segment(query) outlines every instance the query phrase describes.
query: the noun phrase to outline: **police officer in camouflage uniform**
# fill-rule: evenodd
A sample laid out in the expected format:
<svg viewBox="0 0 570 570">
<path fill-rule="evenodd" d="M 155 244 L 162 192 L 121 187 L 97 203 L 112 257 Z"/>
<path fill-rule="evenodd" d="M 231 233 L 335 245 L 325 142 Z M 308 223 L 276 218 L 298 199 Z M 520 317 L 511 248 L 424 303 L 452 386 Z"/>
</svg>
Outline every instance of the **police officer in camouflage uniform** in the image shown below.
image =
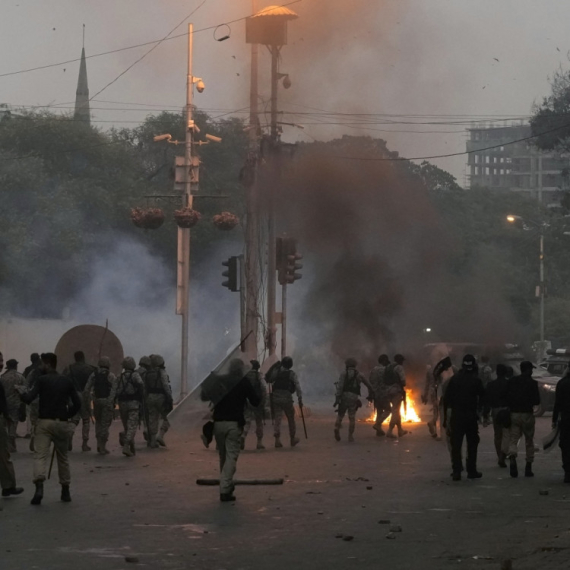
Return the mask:
<svg viewBox="0 0 570 570">
<path fill-rule="evenodd" d="M 390 409 L 391 417 L 387 437 L 394 438 L 404 436 L 410 432 L 402 428 L 401 419 L 401 407 L 406 398 L 406 394 L 405 390 L 406 382 L 405 372 L 403 367 L 404 357 L 400 354 L 394 355 L 394 363 L 389 365 L 384 372 L 383 382 L 390 402 L 391 411 Z M 397 427 L 398 436 L 393 435 L 393 429 Z"/>
<path fill-rule="evenodd" d="M 135 360 L 131 357 L 126 357 L 122 362 L 123 371 L 118 379 L 116 395 L 119 407 L 120 416 L 123 426 L 123 430 L 119 435 L 119 440 L 124 455 L 131 457 L 135 455 L 135 449 L 134 440 L 136 432 L 140 422 L 140 406 L 143 400 L 144 388 L 143 381 L 140 376 L 135 370 L 136 366 Z"/>
<path fill-rule="evenodd" d="M 97 443 L 97 450 L 99 454 L 104 455 L 109 453 L 106 447 L 109 435 L 109 429 L 113 419 L 115 396 L 116 398 L 117 380 L 115 375 L 110 372 L 111 363 L 109 357 L 101 357 L 98 363 L 98 367 L 96 371 L 92 373 L 88 380 L 85 390 L 85 400 L 90 404 L 93 400 L 93 413 L 95 421 L 95 428 Z"/>
<path fill-rule="evenodd" d="M 256 427 L 257 444 L 256 449 L 261 450 L 265 449 L 263 442 L 264 422 L 266 415 L 267 391 L 260 369 L 260 363 L 256 360 L 251 360 L 252 369 L 246 375 L 256 393 L 261 397 L 261 403 L 255 408 L 251 403 L 247 403 L 244 415 L 245 417 L 245 423 L 241 440 L 241 449 L 245 449 L 245 440 L 251 427 L 252 421 L 255 421 Z"/>
<path fill-rule="evenodd" d="M 361 384 L 364 384 L 368 389 L 368 399 L 373 400 L 374 393 L 370 382 L 361 375 L 356 368 L 358 362 L 353 358 L 348 358 L 345 363 L 346 369 L 340 376 L 337 386 L 336 397 L 334 407 L 338 407 L 338 413 L 334 429 L 334 436 L 336 441 L 340 441 L 340 430 L 344 416 L 348 411 L 349 421 L 349 430 L 348 441 L 353 443 L 356 418 L 356 412 L 362 405 L 359 398 L 361 394 Z"/>
<path fill-rule="evenodd" d="M 293 365 L 293 361 L 291 357 L 284 357 L 282 361 L 276 362 L 268 371 L 266 377 L 266 381 L 272 385 L 272 397 L 274 417 L 275 448 L 283 448 L 280 438 L 281 432 L 281 422 L 284 413 L 287 418 L 289 427 L 290 441 L 292 447 L 296 446 L 300 441 L 296 436 L 296 432 L 295 413 L 293 399 L 293 394 L 297 393 L 299 406 L 303 404 L 301 390 L 296 373 L 292 369 Z"/>
<path fill-rule="evenodd" d="M 91 411 L 90 401 L 85 396 L 85 389 L 90 376 L 95 370 L 94 366 L 88 365 L 85 361 L 85 356 L 83 351 L 78 351 L 73 354 L 75 362 L 64 369 L 63 374 L 71 379 L 76 390 L 82 399 L 81 411 L 71 421 L 76 427 L 81 419 L 82 425 L 82 452 L 92 451 L 88 444 L 90 433 Z"/>
<path fill-rule="evenodd" d="M 170 427 L 167 416 L 173 408 L 173 398 L 169 378 L 165 370 L 165 366 L 164 359 L 159 355 L 151 355 L 150 359 L 151 363 L 151 367 L 144 376 L 143 380 L 145 388 L 145 404 L 148 410 L 148 424 L 147 428 L 148 436 L 148 447 L 155 448 L 159 446 L 167 447 L 163 437 Z"/>
<path fill-rule="evenodd" d="M 386 388 L 383 382 L 384 374 L 386 367 L 390 365 L 389 355 L 383 354 L 378 358 L 378 365 L 373 368 L 370 374 L 369 380 L 374 396 L 374 404 L 376 411 L 376 420 L 373 426 L 377 436 L 384 436 L 385 434 L 382 428 L 382 422 L 390 415 L 390 403 Z"/>
<path fill-rule="evenodd" d="M 15 387 L 18 386 L 25 386 L 25 377 L 17 371 L 18 361 L 11 359 L 6 362 L 6 372 L 0 377 L 0 381 L 3 386 L 6 398 L 8 409 L 8 416 L 7 428 L 9 440 L 8 446 L 10 454 L 17 451 L 16 444 L 17 427 L 19 422 L 21 402 L 19 394 Z"/>
</svg>

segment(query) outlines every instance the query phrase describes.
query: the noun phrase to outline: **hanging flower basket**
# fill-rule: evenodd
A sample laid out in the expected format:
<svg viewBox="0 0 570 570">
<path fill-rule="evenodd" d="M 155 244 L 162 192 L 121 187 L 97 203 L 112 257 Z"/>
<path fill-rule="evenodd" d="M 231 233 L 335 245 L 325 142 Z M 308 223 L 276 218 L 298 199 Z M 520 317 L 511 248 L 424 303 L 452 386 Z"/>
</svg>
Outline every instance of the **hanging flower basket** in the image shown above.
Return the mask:
<svg viewBox="0 0 570 570">
<path fill-rule="evenodd" d="M 201 214 L 197 211 L 187 207 L 174 211 L 174 217 L 177 224 L 180 228 L 192 228 L 199 222 L 201 218 Z"/>
<path fill-rule="evenodd" d="M 213 221 L 214 225 L 219 229 L 224 231 L 228 231 L 234 229 L 239 223 L 239 218 L 235 215 L 229 212 L 221 212 L 223 213 L 214 216 Z"/>
<path fill-rule="evenodd" d="M 131 219 L 134 225 L 137 227 L 145 229 L 157 229 L 163 225 L 165 218 L 163 211 L 159 208 L 133 208 L 131 211 Z"/>
</svg>

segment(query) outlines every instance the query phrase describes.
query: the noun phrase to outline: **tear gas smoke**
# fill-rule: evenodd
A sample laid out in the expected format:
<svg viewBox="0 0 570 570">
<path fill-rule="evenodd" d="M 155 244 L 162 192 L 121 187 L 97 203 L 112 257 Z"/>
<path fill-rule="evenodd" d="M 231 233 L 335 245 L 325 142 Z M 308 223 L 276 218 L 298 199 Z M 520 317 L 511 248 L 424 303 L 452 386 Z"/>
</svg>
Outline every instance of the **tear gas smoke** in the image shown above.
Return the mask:
<svg viewBox="0 0 570 570">
<path fill-rule="evenodd" d="M 332 143 L 313 145 L 301 151 L 289 171 L 278 198 L 279 229 L 298 239 L 300 251 L 309 253 L 309 263 L 305 265 L 304 274 L 312 275 L 310 282 L 292 292 L 294 317 L 290 329 L 296 338 L 299 355 L 302 364 L 309 360 L 313 348 L 323 357 L 322 346 L 328 348 L 328 357 L 320 358 L 339 367 L 346 357 L 355 356 L 364 371 L 371 368 L 380 354 L 402 352 L 419 364 L 422 345 L 433 340 L 425 336 L 424 330 L 428 323 L 440 340 L 450 342 L 511 342 L 516 332 L 514 317 L 501 293 L 499 281 L 475 253 L 464 274 L 455 274 L 450 263 L 455 252 L 454 237 L 447 232 L 444 222 L 432 204 L 427 188 L 407 168 L 405 163 L 338 160 L 335 156 L 372 156 L 369 138 L 346 138 Z M 322 373 L 315 371 L 310 374 L 316 383 L 323 385 Z M 328 363 L 327 383 L 333 381 Z M 387 156 L 385 148 L 374 156 Z M 319 324 L 320 332 L 315 331 L 315 323 Z"/>
</svg>

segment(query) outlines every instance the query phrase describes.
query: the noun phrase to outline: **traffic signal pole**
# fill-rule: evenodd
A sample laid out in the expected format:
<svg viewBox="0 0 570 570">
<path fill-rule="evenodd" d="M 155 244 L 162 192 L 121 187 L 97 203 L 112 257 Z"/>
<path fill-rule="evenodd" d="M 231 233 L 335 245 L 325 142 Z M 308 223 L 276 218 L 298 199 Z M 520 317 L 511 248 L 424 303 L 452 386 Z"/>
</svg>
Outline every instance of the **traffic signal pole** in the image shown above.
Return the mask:
<svg viewBox="0 0 570 570">
<path fill-rule="evenodd" d="M 281 358 L 283 359 L 287 354 L 287 284 L 283 284 L 282 287 L 281 317 Z"/>
</svg>

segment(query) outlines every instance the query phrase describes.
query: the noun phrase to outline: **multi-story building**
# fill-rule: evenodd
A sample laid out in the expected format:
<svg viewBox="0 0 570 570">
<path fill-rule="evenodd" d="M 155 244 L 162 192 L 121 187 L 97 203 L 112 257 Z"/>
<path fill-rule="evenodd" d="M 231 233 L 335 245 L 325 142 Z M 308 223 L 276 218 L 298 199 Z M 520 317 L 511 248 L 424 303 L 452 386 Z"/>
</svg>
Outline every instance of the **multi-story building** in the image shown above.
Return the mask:
<svg viewBox="0 0 570 570">
<path fill-rule="evenodd" d="M 558 207 L 564 191 L 570 189 L 570 158 L 565 158 L 553 153 L 543 152 L 532 145 L 528 139 L 531 135 L 530 124 L 509 126 L 483 126 L 469 129 L 470 137 L 467 143 L 470 188 L 485 187 L 496 190 L 525 192 L 537 199 L 541 199 L 544 205 L 550 207 Z"/>
</svg>

